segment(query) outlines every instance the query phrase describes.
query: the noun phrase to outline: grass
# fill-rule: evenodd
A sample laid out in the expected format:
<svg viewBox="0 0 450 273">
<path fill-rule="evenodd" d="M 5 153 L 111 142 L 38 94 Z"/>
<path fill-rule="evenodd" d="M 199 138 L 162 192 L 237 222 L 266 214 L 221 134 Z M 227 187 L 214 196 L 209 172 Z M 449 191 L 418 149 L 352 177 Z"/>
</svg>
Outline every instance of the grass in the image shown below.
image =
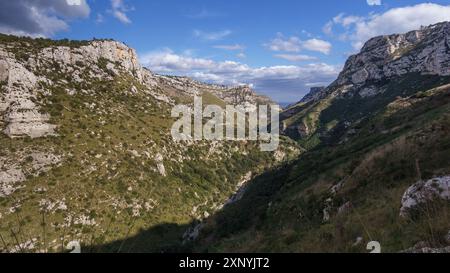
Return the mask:
<svg viewBox="0 0 450 273">
<path fill-rule="evenodd" d="M 169 223 L 165 240 L 158 236 L 149 236 L 143 244 L 136 243 L 133 251 L 157 251 L 179 243 L 184 230 L 170 227 L 187 225 L 205 213 L 214 213 L 213 207 L 222 203 L 234 192 L 235 186 L 249 170 L 257 173 L 276 164 L 273 154 L 260 154 L 258 143 L 226 142 L 211 153 L 210 142 L 202 142 L 191 145 L 173 142 L 170 135 L 170 127 L 174 120 L 170 116 L 170 106 L 157 101 L 145 93 L 146 87 L 127 73 L 121 73 L 110 80 L 90 78 L 90 67 L 72 67 L 82 71 L 83 83 L 62 80 L 67 77 L 62 71 L 40 72 L 54 81 L 53 86 L 41 82 L 36 101 L 42 112 L 51 114 L 50 123 L 57 125 L 57 137 L 33 139 L 25 138 L 11 139 L 0 133 L 0 156 L 19 161 L 22 155 L 36 150 L 51 152 L 63 157 L 61 165 L 37 176 L 29 175 L 24 187 L 16 191 L 13 195 L 0 199 L 0 212 L 2 216 L 0 224 L 0 250 L 10 251 L 21 243 L 35 239 L 36 251 L 47 252 L 63 251 L 69 241 L 80 240 L 84 248 L 106 244 L 134 236 L 145 230 Z M 43 199 L 52 202 L 64 201 L 67 210 L 42 211 L 39 204 Z M 162 177 L 157 170 L 157 163 L 154 158 L 157 153 L 163 154 L 167 177 Z M 206 91 L 203 96 L 205 104 L 225 104 L 221 100 Z M 75 223 L 81 217 L 95 221 L 95 225 Z M 46 45 L 45 41 L 27 41 L 39 47 Z M 8 212 L 15 204 L 21 204 L 16 213 Z M 69 95 L 65 89 L 75 90 L 75 94 Z M 192 214 L 193 207 L 198 207 L 197 214 Z M 129 246 L 123 246 L 120 251 L 128 251 Z M 35 192 L 39 188 L 45 188 L 46 192 Z M 106 66 L 105 61 L 100 60 L 100 67 Z M 136 93 L 131 92 L 133 86 L 137 89 Z M 139 207 L 139 217 L 135 212 Z M 195 162 L 202 162 L 201 167 Z M 19 249 L 27 252 L 31 250 Z"/>
<path fill-rule="evenodd" d="M 448 202 L 438 201 L 419 206 L 410 218 L 399 217 L 402 196 L 406 189 L 421 178 L 425 179 L 450 174 L 450 133 L 450 111 L 449 88 L 424 92 L 428 96 L 410 96 L 410 106 L 392 113 L 386 118 L 385 112 L 381 111 L 360 123 L 357 131 L 348 141 L 339 145 L 320 145 L 311 149 L 290 165 L 257 178 L 243 199 L 209 221 L 208 234 L 204 234 L 195 247 L 195 251 L 222 252 L 368 252 L 365 248 L 367 242 L 375 240 L 381 243 L 383 252 L 396 252 L 412 247 L 418 242 L 425 241 L 432 247 L 446 246 L 443 239 L 450 226 Z M 346 182 L 337 195 L 332 195 L 329 188 L 341 181 Z M 347 202 L 351 203 L 351 210 L 343 214 L 338 214 L 338 208 Z M 329 204 L 331 219 L 327 222 L 323 222 L 323 209 Z M 364 238 L 360 244 L 354 245 L 357 237 Z"/>
</svg>

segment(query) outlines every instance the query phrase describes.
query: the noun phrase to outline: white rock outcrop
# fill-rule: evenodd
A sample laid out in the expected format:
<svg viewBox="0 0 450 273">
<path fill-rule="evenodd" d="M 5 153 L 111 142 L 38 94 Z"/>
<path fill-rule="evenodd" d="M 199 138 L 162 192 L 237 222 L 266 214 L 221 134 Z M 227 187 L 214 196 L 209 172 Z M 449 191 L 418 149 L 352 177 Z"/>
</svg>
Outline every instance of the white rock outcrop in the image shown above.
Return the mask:
<svg viewBox="0 0 450 273">
<path fill-rule="evenodd" d="M 17 190 L 24 187 L 28 175 L 38 175 L 47 172 L 62 161 L 62 157 L 46 152 L 33 152 L 29 153 L 21 153 L 11 154 L 9 158 L 0 157 L 0 197 L 5 197 L 11 195 Z M 28 168 L 23 166 L 29 164 Z M 29 158 L 30 162 L 27 162 Z"/>
<path fill-rule="evenodd" d="M 40 62 L 52 61 L 65 66 L 69 65 L 74 66 L 80 63 L 84 65 L 95 64 L 102 60 L 108 61 L 105 65 L 110 68 L 113 68 L 115 64 L 121 66 L 124 70 L 129 72 L 140 80 L 143 80 L 142 69 L 139 63 L 137 55 L 134 49 L 131 48 L 122 43 L 116 41 L 102 40 L 95 40 L 86 45 L 76 47 L 58 46 L 48 47 L 43 49 L 38 56 Z"/>
<path fill-rule="evenodd" d="M 168 87 L 189 96 L 195 96 L 193 95 L 201 96 L 205 92 L 210 93 L 223 100 L 225 103 L 233 105 L 259 104 L 272 104 L 273 102 L 267 97 L 256 94 L 249 86 L 239 86 L 231 87 L 204 83 L 185 77 L 154 75 L 159 85 Z"/>
<path fill-rule="evenodd" d="M 10 195 L 13 193 L 18 189 L 22 187 L 20 182 L 24 182 L 26 179 L 25 175 L 21 169 L 16 166 L 12 166 L 4 171 L 0 171 L 0 197 L 5 197 Z"/>
<path fill-rule="evenodd" d="M 450 76 L 450 57 L 448 50 L 450 43 L 450 22 L 441 23 L 403 34 L 398 34 L 375 37 L 366 42 L 360 53 L 352 56 L 347 61 L 343 70 L 335 84 L 342 85 L 350 83 L 360 87 L 370 81 L 374 81 L 391 78 L 395 76 L 400 76 L 409 73 L 416 73 L 446 76 Z"/>
<path fill-rule="evenodd" d="M 80 67 L 88 67 L 94 71 L 89 71 L 89 77 L 96 78 L 105 78 L 112 77 L 105 71 L 101 69 L 107 69 L 115 74 L 119 74 L 118 70 L 126 72 L 149 89 L 149 94 L 159 100 L 169 102 L 168 98 L 151 90 L 157 83 L 154 76 L 151 72 L 140 65 L 135 50 L 120 42 L 103 40 L 96 40 L 77 47 L 59 46 L 50 46 L 42 49 L 37 53 L 32 55 L 26 60 L 18 59 L 14 53 L 9 52 L 5 45 L 0 45 L 0 82 L 2 90 L 0 94 L 0 126 L 4 124 L 3 132 L 11 138 L 27 136 L 34 138 L 56 135 L 55 131 L 57 127 L 49 122 L 50 116 L 42 111 L 37 102 L 37 93 L 49 94 L 49 90 L 43 90 L 42 83 L 53 86 L 58 86 L 43 75 L 48 74 L 53 74 L 55 69 L 72 76 L 74 82 L 81 83 L 86 79 L 82 79 Z M 76 90 L 67 89 L 69 94 L 74 95 Z M 64 78 L 59 82 L 68 84 Z"/>
<path fill-rule="evenodd" d="M 164 164 L 164 160 L 163 156 L 159 153 L 155 156 L 155 160 L 157 164 L 158 173 L 164 177 L 168 176 L 167 175 L 166 170 Z"/>
<path fill-rule="evenodd" d="M 337 80 L 328 87 L 320 92 L 320 96 L 306 96 L 307 102 L 312 101 L 316 101 L 325 97 L 330 94 L 334 94 L 338 96 L 344 94 L 348 94 L 352 95 L 357 93 L 363 97 L 372 97 L 384 91 L 383 89 L 378 90 L 373 84 L 379 81 L 390 79 L 412 73 L 418 73 L 424 75 L 450 76 L 450 56 L 449 52 L 450 44 L 450 22 L 443 22 L 403 34 L 388 35 L 375 37 L 367 41 L 359 53 L 349 57 L 344 67 Z"/>
<path fill-rule="evenodd" d="M 3 83 L 8 81 L 9 75 L 9 67 L 8 63 L 4 60 L 0 60 L 0 83 Z"/>
<path fill-rule="evenodd" d="M 36 104 L 36 95 L 35 91 L 37 84 L 41 79 L 25 68 L 23 65 L 0 49 L 0 76 L 7 85 L 3 87 L 2 96 L 0 96 L 0 116 L 3 111 L 3 122 L 7 125 L 3 132 L 10 137 L 16 137 L 27 136 L 36 138 L 55 134 L 56 126 L 49 123 L 50 118 L 48 114 L 42 113 L 40 108 Z"/>
<path fill-rule="evenodd" d="M 404 195 L 402 199 L 400 213 L 401 217 L 407 217 L 410 210 L 420 204 L 436 199 L 441 199 L 445 200 L 450 201 L 450 176 L 445 176 L 443 177 L 439 177 L 426 181 L 420 181 L 408 188 Z"/>
</svg>

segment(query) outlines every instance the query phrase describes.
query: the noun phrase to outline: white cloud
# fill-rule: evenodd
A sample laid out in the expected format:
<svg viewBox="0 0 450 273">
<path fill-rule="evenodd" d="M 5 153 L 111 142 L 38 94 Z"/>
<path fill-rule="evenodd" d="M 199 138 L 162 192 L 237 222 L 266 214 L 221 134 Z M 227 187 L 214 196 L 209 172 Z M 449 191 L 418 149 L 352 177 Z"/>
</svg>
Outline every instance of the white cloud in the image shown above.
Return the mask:
<svg viewBox="0 0 450 273">
<path fill-rule="evenodd" d="M 339 24 L 343 26 L 344 27 L 348 27 L 352 25 L 352 24 L 356 24 L 364 21 L 365 19 L 364 17 L 356 16 L 351 15 L 347 16 L 343 13 L 340 14 L 333 18 L 333 20 L 331 23 Z"/>
<path fill-rule="evenodd" d="M 73 19 L 80 18 L 85 18 L 89 16 L 90 12 L 90 7 L 85 0 L 80 0 L 77 5 L 70 5 L 67 1 L 57 0 L 24 0 L 6 1 L 2 0 L 0 3 L 0 33 L 31 36 L 51 36 L 60 31 L 68 30 L 68 22 Z"/>
<path fill-rule="evenodd" d="M 210 60 L 206 59 L 199 58 L 195 58 L 185 55 L 178 55 L 169 49 L 165 49 L 161 51 L 152 52 L 147 54 L 142 57 L 141 62 L 155 71 L 162 73 L 177 71 L 181 72 L 186 72 L 192 70 L 198 70 L 209 69 L 214 66 L 214 62 Z"/>
<path fill-rule="evenodd" d="M 219 84 L 233 85 L 246 84 L 252 84 L 257 90 L 262 91 L 280 101 L 294 101 L 301 98 L 308 90 L 308 86 L 312 83 L 322 82 L 329 83 L 336 78 L 341 68 L 340 66 L 335 66 L 322 63 L 316 63 L 299 66 L 294 65 L 282 66 L 252 67 L 246 64 L 234 61 L 222 61 L 220 62 L 209 59 L 195 57 L 187 55 L 177 54 L 169 49 L 152 52 L 142 55 L 141 63 L 156 73 L 189 76 L 198 80 Z"/>
<path fill-rule="evenodd" d="M 294 62 L 309 61 L 317 60 L 317 58 L 312 56 L 305 55 L 291 54 L 278 54 L 273 56 L 283 59 Z"/>
<path fill-rule="evenodd" d="M 228 36 L 232 34 L 232 31 L 230 30 L 225 30 L 214 32 L 207 32 L 199 30 L 194 30 L 194 36 L 199 38 L 203 40 L 212 41 L 216 41 L 221 40 Z"/>
<path fill-rule="evenodd" d="M 111 0 L 111 8 L 112 8 L 111 12 L 116 19 L 125 24 L 129 24 L 132 22 L 126 13 L 132 10 L 132 8 L 128 7 L 124 2 L 124 0 Z"/>
<path fill-rule="evenodd" d="M 428 3 L 390 9 L 384 13 L 376 14 L 371 14 L 366 17 L 354 16 L 348 16 L 341 14 L 337 16 L 323 28 L 327 32 L 332 33 L 335 26 L 339 26 L 344 29 L 344 33 L 338 34 L 342 39 L 351 41 L 355 50 L 359 50 L 367 40 L 375 36 L 406 32 L 417 29 L 421 27 L 444 21 L 450 21 L 450 6 Z"/>
<path fill-rule="evenodd" d="M 301 40 L 297 37 L 284 38 L 282 34 L 279 33 L 277 38 L 274 39 L 267 44 L 264 45 L 273 51 L 297 52 L 301 51 Z"/>
<path fill-rule="evenodd" d="M 327 55 L 330 53 L 332 47 L 331 43 L 328 42 L 323 40 L 315 39 L 310 39 L 308 40 L 303 42 L 303 48 L 307 50 L 320 52 Z"/>
<path fill-rule="evenodd" d="M 331 50 L 332 46 L 329 42 L 315 38 L 306 40 L 302 40 L 298 37 L 294 36 L 286 38 L 280 33 L 278 33 L 276 38 L 272 40 L 268 43 L 264 44 L 267 48 L 273 51 L 294 52 L 299 52 L 303 50 L 306 50 L 320 52 L 324 54 L 329 54 Z"/>
<path fill-rule="evenodd" d="M 382 4 L 382 1 L 380 0 L 367 0 L 367 4 L 371 6 L 376 6 L 374 5 L 378 6 Z"/>
<path fill-rule="evenodd" d="M 235 45 L 220 45 L 212 46 L 217 49 L 221 49 L 231 51 L 244 50 L 245 48 L 245 46 L 237 44 L 233 44 Z"/>
</svg>

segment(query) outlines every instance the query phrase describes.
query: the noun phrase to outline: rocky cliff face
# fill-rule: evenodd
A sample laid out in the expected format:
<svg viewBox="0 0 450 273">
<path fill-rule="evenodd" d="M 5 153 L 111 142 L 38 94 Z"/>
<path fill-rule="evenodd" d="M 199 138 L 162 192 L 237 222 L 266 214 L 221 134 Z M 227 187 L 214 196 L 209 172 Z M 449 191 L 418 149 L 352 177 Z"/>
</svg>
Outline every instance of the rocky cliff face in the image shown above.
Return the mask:
<svg viewBox="0 0 450 273">
<path fill-rule="evenodd" d="M 325 92 L 326 87 L 313 87 L 309 90 L 311 91 L 299 102 L 302 103 L 307 103 L 312 101 L 316 101 L 322 97 L 323 95 L 324 90 Z"/>
<path fill-rule="evenodd" d="M 297 135 L 297 138 L 310 137 L 320 130 L 340 127 L 349 127 L 356 121 L 369 113 L 374 113 L 393 101 L 398 96 L 411 95 L 425 88 L 437 86 L 446 82 L 446 78 L 450 77 L 450 22 L 445 22 L 402 34 L 398 34 L 376 37 L 369 40 L 357 55 L 350 56 L 337 80 L 320 92 L 313 92 L 308 95 L 298 104 L 285 111 L 283 118 L 286 133 L 296 131 L 300 128 L 310 128 L 309 133 Z M 409 89 L 407 95 L 402 89 L 402 85 L 407 85 L 413 81 L 417 82 L 415 89 Z M 323 131 L 315 136 L 324 136 Z"/>
<path fill-rule="evenodd" d="M 33 91 L 36 89 L 39 78 L 29 71 L 22 65 L 9 56 L 9 54 L 0 49 L 0 77 L 2 81 L 2 91 L 0 99 L 0 113 L 3 113 L 3 122 L 7 124 L 4 132 L 11 137 L 23 135 L 27 135 L 31 137 L 39 137 L 54 134 L 54 126 L 47 123 L 49 119 L 48 115 L 40 112 L 38 107 L 35 103 L 36 99 L 36 95 Z"/>
<path fill-rule="evenodd" d="M 201 96 L 205 93 L 211 94 L 219 98 L 228 104 L 234 105 L 243 104 L 271 104 L 275 103 L 269 98 L 258 94 L 248 86 L 240 86 L 232 87 L 220 85 L 208 84 L 197 81 L 190 78 L 184 77 L 156 75 L 154 75 L 156 79 L 161 86 L 165 86 L 177 90 L 182 94 L 186 94 L 188 96 Z"/>
<path fill-rule="evenodd" d="M 32 138 L 54 135 L 56 126 L 49 122 L 50 116 L 42 111 L 38 104 L 37 93 L 49 93 L 48 86 L 59 84 L 46 75 L 54 72 L 63 73 L 68 77 L 58 80 L 63 83 L 69 79 L 75 83 L 80 83 L 84 81 L 111 77 L 119 74 L 119 69 L 127 72 L 142 83 L 151 87 L 156 84 L 153 80 L 153 75 L 148 71 L 142 68 L 138 62 L 135 51 L 121 43 L 113 41 L 93 41 L 86 45 L 74 47 L 66 46 L 51 46 L 37 49 L 34 54 L 20 55 L 14 47 L 19 45 L 0 44 L 0 79 L 2 83 L 2 92 L 0 98 L 0 111 L 3 115 L 3 122 L 7 125 L 3 132 L 11 137 L 28 136 Z M 81 67 L 91 67 L 89 74 L 81 75 L 85 72 Z M 74 89 L 67 89 L 67 93 L 74 93 Z M 27 46 L 26 42 L 19 46 Z"/>
<path fill-rule="evenodd" d="M 267 99 L 258 95 L 247 87 L 228 87 L 205 84 L 186 78 L 157 75 L 140 65 L 135 51 L 122 43 L 108 40 L 82 41 L 57 41 L 0 35 L 0 204 L 1 234 L 6 234 L 5 226 L 17 226 L 17 212 L 28 219 L 19 229 L 31 231 L 25 236 L 20 235 L 20 242 L 5 237 L 6 245 L 0 245 L 0 252 L 24 249 L 29 252 L 49 248 L 61 251 L 61 237 L 64 244 L 73 239 L 83 241 L 86 235 L 105 238 L 99 244 L 112 242 L 137 233 L 143 229 L 169 222 L 180 224 L 180 228 L 165 230 L 175 241 L 182 236 L 181 225 L 204 217 L 218 210 L 233 192 L 241 177 L 250 171 L 257 174 L 265 167 L 274 166 L 298 153 L 295 143 L 281 144 L 279 152 L 260 154 L 258 143 L 245 142 L 193 141 L 175 142 L 171 136 L 171 126 L 175 120 L 171 118 L 172 107 L 177 103 L 192 104 L 194 95 L 203 96 L 205 104 L 233 104 L 260 103 Z M 43 213 L 50 228 L 47 247 L 43 245 L 39 229 Z M 145 246 L 159 252 L 163 246 L 174 242 L 161 242 L 159 234 Z M 114 231 L 107 233 L 113 221 Z M 131 231 L 129 225 L 132 221 L 136 223 Z M 71 231 L 63 234 L 62 230 Z"/>
<path fill-rule="evenodd" d="M 345 90 L 355 89 L 359 89 L 359 94 L 363 97 L 375 95 L 382 90 L 377 90 L 376 86 L 371 85 L 371 83 L 375 84 L 379 81 L 383 81 L 410 73 L 419 73 L 423 75 L 450 76 L 450 22 L 445 22 L 403 34 L 398 34 L 373 38 L 366 43 L 359 54 L 350 57 L 346 63 L 344 68 L 338 79 L 331 87 L 340 86 L 347 86 Z"/>
<path fill-rule="evenodd" d="M 178 97 L 184 96 L 191 97 L 208 92 L 229 104 L 262 103 L 272 103 L 270 99 L 258 95 L 248 87 L 229 87 L 205 84 L 185 77 L 173 77 L 156 75 L 140 65 L 135 50 L 117 41 L 103 40 L 97 40 L 74 46 L 54 45 L 35 49 L 32 54 L 19 51 L 11 45 L 5 44 L 0 44 L 0 80 L 3 90 L 0 96 L 0 112 L 3 116 L 2 120 L 5 125 L 4 132 L 11 137 L 29 136 L 33 138 L 54 135 L 56 126 L 50 123 L 48 114 L 42 112 L 37 102 L 36 95 L 40 92 L 47 92 L 46 87 L 59 84 L 46 75 L 56 72 L 67 75 L 71 82 L 81 85 L 86 82 L 90 82 L 101 79 L 110 79 L 124 72 L 136 79 L 138 83 L 144 86 L 149 95 L 162 102 L 173 104 Z M 73 87 L 66 90 L 70 95 L 77 92 Z M 68 83 L 68 78 L 58 80 L 63 84 Z M 24 42 L 20 46 L 33 46 Z M 85 93 L 93 90 L 80 90 Z M 87 67 L 91 69 L 83 69 Z"/>
</svg>

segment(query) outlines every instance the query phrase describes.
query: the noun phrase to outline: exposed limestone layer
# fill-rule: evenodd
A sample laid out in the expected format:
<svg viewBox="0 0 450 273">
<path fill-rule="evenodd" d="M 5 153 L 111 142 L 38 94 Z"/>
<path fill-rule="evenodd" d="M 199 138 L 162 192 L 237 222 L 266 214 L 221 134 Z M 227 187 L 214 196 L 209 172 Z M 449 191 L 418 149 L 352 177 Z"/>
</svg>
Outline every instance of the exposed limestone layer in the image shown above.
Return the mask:
<svg viewBox="0 0 450 273">
<path fill-rule="evenodd" d="M 228 104 L 236 105 L 240 104 L 244 105 L 249 104 L 273 104 L 273 102 L 270 98 L 256 94 L 249 86 L 241 86 L 231 87 L 220 85 L 202 83 L 192 79 L 185 77 L 168 76 L 156 75 L 157 80 L 161 86 L 168 86 L 185 94 L 191 96 L 198 95 L 196 96 L 201 96 L 203 92 L 208 92 L 218 97 Z"/>
<path fill-rule="evenodd" d="M 404 217 L 408 216 L 409 211 L 419 205 L 428 201 L 435 199 L 441 199 L 450 201 L 450 176 L 446 176 L 444 177 L 439 177 L 426 181 L 420 181 L 408 188 L 404 195 L 402 199 L 402 206 L 400 211 L 400 215 Z"/>
<path fill-rule="evenodd" d="M 56 125 L 50 124 L 50 116 L 42 111 L 37 102 L 37 96 L 38 92 L 45 94 L 51 91 L 44 88 L 56 85 L 44 75 L 54 73 L 54 66 L 57 65 L 58 72 L 69 74 L 74 82 L 83 83 L 82 70 L 77 68 L 81 66 L 91 68 L 90 77 L 99 79 L 109 77 L 102 69 L 103 64 L 112 74 L 119 74 L 118 70 L 127 72 L 145 86 L 149 87 L 148 94 L 168 103 L 168 98 L 161 94 L 154 93 L 150 89 L 156 85 L 153 74 L 140 66 L 136 52 L 124 44 L 113 41 L 91 41 L 89 45 L 76 47 L 58 46 L 45 47 L 34 54 L 30 54 L 26 60 L 21 59 L 5 45 L 0 45 L 0 80 L 2 91 L 0 95 L 0 112 L 5 134 L 12 138 L 26 136 L 33 138 L 43 137 L 55 134 Z M 73 94 L 75 90 L 67 90 L 68 93 Z"/>
<path fill-rule="evenodd" d="M 55 126 L 48 123 L 49 119 L 48 115 L 41 112 L 39 108 L 36 104 L 36 90 L 38 81 L 46 81 L 46 80 L 36 76 L 15 59 L 5 52 L 0 49 L 0 80 L 4 83 L 0 97 L 0 113 L 3 113 L 3 122 L 7 124 L 4 133 L 11 137 L 25 136 L 26 135 L 35 138 L 54 134 Z"/>
<path fill-rule="evenodd" d="M 48 152 L 32 152 L 28 154 L 24 153 L 16 154 L 12 154 L 8 157 L 0 157 L 0 197 L 9 196 L 17 190 L 24 187 L 24 184 L 28 175 L 38 175 L 49 171 L 53 166 L 58 165 L 63 158 Z"/>
<path fill-rule="evenodd" d="M 71 81 L 82 86 L 96 80 L 113 79 L 113 77 L 127 73 L 144 87 L 144 92 L 161 102 L 173 105 L 178 97 L 200 95 L 207 91 L 229 104 L 239 104 L 272 103 L 268 98 L 258 95 L 247 86 L 231 87 L 212 85 L 198 82 L 189 78 L 161 76 L 155 74 L 140 65 L 135 50 L 119 42 L 107 40 L 95 40 L 83 45 L 71 47 L 67 46 L 50 46 L 39 49 L 25 58 L 21 58 L 9 45 L 0 44 L 0 82 L 2 90 L 0 94 L 0 125 L 3 129 L 4 133 L 10 137 L 17 137 L 28 136 L 34 138 L 43 137 L 55 134 L 57 126 L 49 122 L 50 116 L 42 111 L 37 102 L 37 93 L 46 94 L 52 91 L 47 89 L 57 86 L 62 82 L 67 83 L 66 79 L 61 79 L 54 83 L 49 75 L 54 75 L 58 73 L 69 75 Z M 93 90 L 82 90 L 69 89 L 65 91 L 72 95 L 78 92 L 89 93 Z M 136 92 L 137 88 L 132 88 L 131 93 Z"/>
<path fill-rule="evenodd" d="M 376 88 L 376 81 L 385 80 L 410 73 L 419 73 L 423 75 L 429 75 L 450 76 L 450 22 L 441 23 L 403 34 L 399 34 L 380 36 L 370 39 L 366 43 L 358 54 L 349 57 L 344 67 L 337 80 L 327 88 L 318 93 L 316 89 L 311 90 L 310 94 L 306 95 L 305 98 L 311 98 L 316 101 L 322 99 L 329 94 L 338 91 L 342 94 L 351 91 L 357 91 L 360 96 L 365 97 L 370 97 L 384 91 Z M 343 85 L 347 87 L 342 89 Z"/>
<path fill-rule="evenodd" d="M 393 92 L 388 87 L 390 83 L 401 83 L 397 80 L 409 77 L 433 76 L 438 77 L 445 77 L 450 76 L 450 22 L 443 22 L 403 34 L 386 35 L 373 38 L 366 43 L 358 54 L 350 56 L 336 81 L 324 89 L 313 88 L 310 93 L 306 95 L 302 101 L 283 112 L 280 119 L 284 125 L 283 132 L 293 137 L 303 139 L 309 137 L 317 131 L 318 123 L 310 117 L 320 116 L 320 112 L 328 108 L 327 103 L 331 104 L 340 99 L 349 101 L 353 99 L 362 99 L 362 103 L 379 95 L 385 95 L 385 92 Z M 340 127 L 348 127 L 352 123 L 344 124 L 349 120 L 338 120 Z M 344 111 L 344 106 L 340 106 L 340 112 Z"/>
<path fill-rule="evenodd" d="M 375 95 L 382 90 L 377 90 L 369 83 L 411 73 L 418 73 L 431 75 L 450 76 L 450 23 L 446 22 L 427 27 L 404 34 L 399 34 L 375 37 L 366 43 L 359 54 L 351 56 L 346 63 L 342 73 L 337 80 L 332 86 L 353 85 L 354 88 L 365 86 L 372 91 L 364 90 L 358 94 L 364 97 Z"/>
</svg>

